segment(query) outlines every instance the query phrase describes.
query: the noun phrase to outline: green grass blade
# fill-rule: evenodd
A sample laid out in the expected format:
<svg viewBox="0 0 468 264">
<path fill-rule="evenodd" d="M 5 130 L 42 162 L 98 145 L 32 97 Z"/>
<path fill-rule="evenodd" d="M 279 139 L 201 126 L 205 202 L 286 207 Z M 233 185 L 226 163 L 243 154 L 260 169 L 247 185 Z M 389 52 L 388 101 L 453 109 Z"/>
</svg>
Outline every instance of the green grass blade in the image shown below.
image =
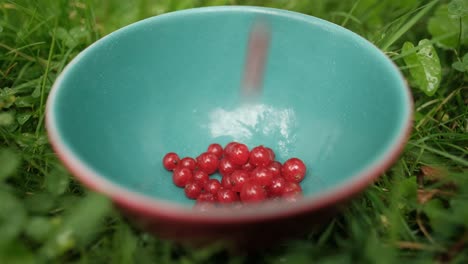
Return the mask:
<svg viewBox="0 0 468 264">
<path fill-rule="evenodd" d="M 353 5 L 351 9 L 347 15 L 346 15 L 344 20 L 341 25 L 343 27 L 345 27 L 347 24 L 349 20 L 350 19 L 355 18 L 352 15 L 355 10 L 359 4 L 361 0 L 357 0 Z M 359 21 L 360 20 L 354 19 L 352 20 L 357 21 Z"/>
<path fill-rule="evenodd" d="M 410 29 L 425 15 L 429 12 L 434 5 L 440 1 L 438 0 L 434 0 L 423 7 L 420 11 L 409 20 L 398 30 L 381 45 L 381 49 L 385 51 L 387 51 L 389 47 L 399 39 Z"/>
<path fill-rule="evenodd" d="M 47 61 L 45 72 L 42 79 L 41 90 L 40 100 L 39 111 L 39 121 L 36 128 L 36 136 L 38 135 L 43 125 L 43 121 L 45 116 L 45 106 L 46 88 L 46 84 L 47 82 L 50 69 L 50 66 L 54 52 L 56 39 L 56 31 L 58 20 L 56 20 L 52 36 L 51 44 Z"/>
<path fill-rule="evenodd" d="M 449 159 L 463 166 L 468 167 L 468 160 L 464 159 L 446 152 L 430 147 L 426 145 L 417 144 L 415 143 L 410 142 L 407 144 L 420 148 L 422 148 L 433 153 L 438 155 Z"/>
</svg>

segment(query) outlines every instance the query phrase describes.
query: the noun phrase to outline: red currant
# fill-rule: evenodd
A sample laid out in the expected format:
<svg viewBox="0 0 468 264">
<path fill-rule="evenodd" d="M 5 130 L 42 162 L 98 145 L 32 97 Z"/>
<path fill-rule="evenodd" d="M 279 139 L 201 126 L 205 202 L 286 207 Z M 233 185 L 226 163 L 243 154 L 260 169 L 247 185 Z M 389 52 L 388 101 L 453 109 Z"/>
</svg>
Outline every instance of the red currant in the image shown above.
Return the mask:
<svg viewBox="0 0 468 264">
<path fill-rule="evenodd" d="M 246 163 L 241 167 L 242 169 L 243 170 L 247 172 L 250 172 L 254 170 L 255 169 L 255 165 L 254 167 L 249 161 L 248 163 Z"/>
<path fill-rule="evenodd" d="M 281 170 L 282 166 L 280 162 L 276 161 L 271 162 L 266 168 L 273 174 L 273 177 L 276 177 L 281 175 Z"/>
<path fill-rule="evenodd" d="M 216 172 L 218 165 L 219 161 L 216 155 L 212 153 L 204 152 L 206 153 L 202 153 L 198 158 L 197 156 L 197 161 L 199 169 L 204 171 L 210 175 Z"/>
<path fill-rule="evenodd" d="M 267 194 L 264 188 L 258 184 L 250 181 L 244 184 L 242 189 L 240 193 L 240 198 L 242 202 L 247 203 L 261 202 L 267 198 Z"/>
<path fill-rule="evenodd" d="M 196 160 L 190 157 L 186 157 L 182 159 L 181 158 L 179 165 L 181 167 L 185 167 L 191 170 L 192 171 L 196 169 L 197 165 Z"/>
<path fill-rule="evenodd" d="M 215 195 L 221 187 L 221 183 L 216 179 L 211 179 L 207 181 L 209 182 L 205 182 L 204 189 L 206 193 L 212 193 L 210 194 Z"/>
<path fill-rule="evenodd" d="M 231 189 L 234 184 L 233 183 L 231 176 L 232 174 L 231 175 L 227 175 L 222 177 L 221 184 L 222 187 L 226 189 Z"/>
<path fill-rule="evenodd" d="M 178 165 L 180 160 L 179 156 L 175 153 L 173 152 L 169 152 L 171 153 L 167 153 L 163 158 L 163 165 L 167 171 L 173 171 Z"/>
<path fill-rule="evenodd" d="M 270 148 L 266 147 L 266 148 L 268 151 L 272 161 L 274 161 L 276 157 L 274 151 Z"/>
<path fill-rule="evenodd" d="M 193 172 L 193 181 L 197 182 L 200 186 L 204 186 L 205 183 L 208 182 L 209 178 L 209 175 L 205 172 L 201 170 L 196 170 L 198 171 Z"/>
<path fill-rule="evenodd" d="M 286 183 L 286 181 L 281 177 L 277 177 L 273 179 L 271 183 L 267 188 L 268 192 L 270 197 L 279 197 L 283 195 Z"/>
<path fill-rule="evenodd" d="M 241 192 L 242 188 L 245 183 L 249 178 L 249 173 L 245 171 L 241 170 L 236 170 L 228 177 L 230 177 L 230 181 L 232 186 L 232 190 L 236 192 Z"/>
<path fill-rule="evenodd" d="M 237 142 L 231 142 L 227 144 L 224 149 L 223 154 L 226 156 L 228 152 L 230 152 L 232 147 L 237 144 L 240 144 Z"/>
<path fill-rule="evenodd" d="M 223 148 L 220 144 L 214 143 L 209 145 L 206 152 L 202 153 L 195 159 L 188 157 L 181 158 L 174 152 L 167 153 L 163 158 L 163 165 L 166 170 L 173 171 L 172 179 L 175 185 L 184 189 L 185 195 L 190 199 L 196 199 L 195 208 L 200 211 L 208 211 L 217 207 L 216 202 L 223 204 L 232 203 L 236 204 L 236 209 L 242 208 L 244 203 L 260 202 L 268 198 L 276 200 L 283 199 L 290 202 L 296 202 L 302 195 L 302 189 L 299 183 L 304 179 L 306 172 L 306 167 L 303 161 L 297 158 L 291 158 L 283 164 L 275 160 L 276 156 L 272 149 L 261 145 L 250 150 L 244 143 L 230 142 Z M 221 181 L 216 179 L 210 179 L 210 175 L 217 171 L 222 175 Z M 234 203 L 240 200 L 242 203 Z"/>
<path fill-rule="evenodd" d="M 221 189 L 217 192 L 217 201 L 220 203 L 231 203 L 235 202 L 239 200 L 238 195 L 233 191 L 229 189 L 223 189 L 225 188 Z"/>
<path fill-rule="evenodd" d="M 219 144 L 215 143 L 214 144 L 210 144 L 208 147 L 207 152 L 212 153 L 218 157 L 218 159 L 221 159 L 223 155 L 224 149 L 223 151 L 223 147 Z"/>
<path fill-rule="evenodd" d="M 186 185 L 184 190 L 187 197 L 191 199 L 197 199 L 199 196 L 202 190 L 202 189 L 198 183 L 191 181 L 193 182 L 190 182 Z"/>
<path fill-rule="evenodd" d="M 298 183 L 290 182 L 286 182 L 285 189 L 284 188 L 283 193 L 280 197 L 289 202 L 295 202 L 302 197 L 302 189 Z"/>
<path fill-rule="evenodd" d="M 285 197 L 289 195 L 297 194 L 301 194 L 302 193 L 302 189 L 300 185 L 298 183 L 294 182 L 287 182 L 286 180 L 283 191 L 282 196 Z"/>
<path fill-rule="evenodd" d="M 224 158 L 220 160 L 218 169 L 220 174 L 223 176 L 225 176 L 229 175 L 235 171 L 238 166 L 234 165 L 230 160 Z"/>
<path fill-rule="evenodd" d="M 248 161 L 250 153 L 248 148 L 245 144 L 237 143 L 238 144 L 233 144 L 226 152 L 225 154 L 227 159 L 228 159 L 234 164 L 239 166 L 244 165 Z"/>
<path fill-rule="evenodd" d="M 261 167 L 269 165 L 272 161 L 273 161 L 269 151 L 263 146 L 257 146 L 251 150 L 250 155 L 249 162 L 253 165 L 257 167 Z"/>
<path fill-rule="evenodd" d="M 281 172 L 286 181 L 298 183 L 300 182 L 304 179 L 306 172 L 306 167 L 305 165 L 300 159 L 296 158 L 291 158 L 284 163 L 282 167 L 282 171 Z"/>
<path fill-rule="evenodd" d="M 187 183 L 189 183 L 192 178 L 192 173 L 189 169 L 185 168 L 181 168 L 177 167 L 179 168 L 174 169 L 173 174 L 173 181 L 175 185 L 179 187 L 184 188 Z"/>
<path fill-rule="evenodd" d="M 211 193 L 202 193 L 198 196 L 197 200 L 197 203 L 202 202 L 214 202 L 216 201 L 216 197 Z"/>
<path fill-rule="evenodd" d="M 262 167 L 258 167 L 252 171 L 251 174 L 251 180 L 261 186 L 267 186 L 271 184 L 273 179 L 273 175 L 271 171 L 270 171 L 266 168 Z"/>
</svg>

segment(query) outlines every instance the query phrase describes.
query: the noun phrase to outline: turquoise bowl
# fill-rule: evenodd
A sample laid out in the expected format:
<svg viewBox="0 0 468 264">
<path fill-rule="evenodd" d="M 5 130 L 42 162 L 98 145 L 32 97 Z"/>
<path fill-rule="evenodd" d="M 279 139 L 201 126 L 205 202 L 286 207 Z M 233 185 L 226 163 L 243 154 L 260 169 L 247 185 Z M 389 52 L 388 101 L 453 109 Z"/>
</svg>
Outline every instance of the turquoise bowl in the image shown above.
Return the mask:
<svg viewBox="0 0 468 264">
<path fill-rule="evenodd" d="M 76 57 L 59 76 L 48 98 L 46 122 L 51 143 L 61 160 L 83 184 L 110 197 L 128 215 L 146 228 L 161 236 L 180 241 L 211 241 L 219 239 L 250 241 L 261 236 L 268 239 L 265 232 L 277 238 L 281 229 L 291 234 L 293 228 L 308 226 L 320 221 L 339 204 L 359 193 L 395 161 L 406 142 L 412 122 L 412 99 L 404 79 L 395 65 L 380 50 L 358 35 L 332 23 L 313 17 L 283 10 L 255 7 L 223 7 L 189 9 L 157 16 L 125 27 L 99 40 Z M 164 170 L 161 160 L 165 153 L 173 151 L 183 156 L 197 156 L 212 142 L 224 144 L 233 140 L 243 142 L 249 146 L 265 145 L 274 149 L 280 162 L 294 156 L 305 161 L 309 171 L 302 183 L 304 198 L 292 204 L 268 203 L 257 205 L 254 209 L 213 211 L 204 213 L 191 210 L 194 202 L 185 198 L 184 192 L 172 183 L 170 173 Z M 270 47 L 265 72 L 263 91 L 256 101 L 244 102 L 240 92 L 249 30 L 253 22 L 259 18 L 268 22 L 272 31 Z"/>
</svg>

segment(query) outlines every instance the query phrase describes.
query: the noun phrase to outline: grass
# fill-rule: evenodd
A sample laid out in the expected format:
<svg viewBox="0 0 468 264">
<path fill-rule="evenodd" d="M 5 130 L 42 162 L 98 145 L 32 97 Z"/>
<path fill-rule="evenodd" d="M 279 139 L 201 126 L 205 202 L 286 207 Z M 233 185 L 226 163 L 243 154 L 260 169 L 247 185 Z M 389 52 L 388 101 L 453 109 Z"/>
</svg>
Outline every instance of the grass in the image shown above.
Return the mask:
<svg viewBox="0 0 468 264">
<path fill-rule="evenodd" d="M 0 0 L 0 263 L 283 263 L 396 263 L 400 262 L 425 263 L 468 263 L 468 159 L 468 92 L 467 79 L 468 65 L 463 64 L 462 56 L 467 52 L 466 25 L 468 18 L 462 1 L 385 1 L 369 0 L 341 1 L 337 0 L 293 1 L 188 0 L 178 1 L 69 0 L 13 1 Z M 343 25 L 370 40 L 387 53 L 401 69 L 411 85 L 415 101 L 415 123 L 411 137 L 399 161 L 359 197 L 354 200 L 322 230 L 304 234 L 302 238 L 280 244 L 271 250 L 242 255 L 233 255 L 220 245 L 197 249 L 179 246 L 135 229 L 124 220 L 107 199 L 87 191 L 66 172 L 49 146 L 44 127 L 44 105 L 52 84 L 65 65 L 82 50 L 101 37 L 127 24 L 150 16 L 185 8 L 221 4 L 244 4 L 276 7 L 306 13 Z M 424 78 L 413 69 L 427 69 L 428 63 L 439 65 L 441 81 L 436 93 L 430 97 L 425 93 Z M 438 55 L 439 61 L 421 59 L 423 47 L 429 45 Z M 403 43 L 407 41 L 417 44 L 421 39 L 430 39 L 423 45 L 402 51 Z M 408 55 L 416 59 L 417 65 L 407 64 Z M 443 18 L 447 11 L 451 18 Z"/>
</svg>

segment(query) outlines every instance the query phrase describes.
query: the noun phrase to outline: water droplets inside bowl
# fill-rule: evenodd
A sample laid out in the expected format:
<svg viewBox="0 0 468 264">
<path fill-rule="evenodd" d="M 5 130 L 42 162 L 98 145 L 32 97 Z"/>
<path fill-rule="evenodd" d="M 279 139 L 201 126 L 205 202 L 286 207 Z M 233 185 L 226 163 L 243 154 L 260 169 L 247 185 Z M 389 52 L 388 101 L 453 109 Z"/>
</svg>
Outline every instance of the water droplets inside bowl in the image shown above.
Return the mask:
<svg viewBox="0 0 468 264">
<path fill-rule="evenodd" d="M 244 104 L 232 110 L 227 110 L 223 108 L 216 108 L 209 115 L 210 121 L 208 125 L 209 130 L 213 138 L 224 136 L 232 137 L 234 140 L 242 142 L 249 142 L 253 135 L 261 135 L 261 136 L 278 138 L 277 149 L 280 155 L 285 157 L 292 155 L 291 151 L 292 147 L 296 142 L 296 137 L 294 133 L 297 126 L 296 114 L 292 108 L 277 108 L 263 104 Z"/>
</svg>

